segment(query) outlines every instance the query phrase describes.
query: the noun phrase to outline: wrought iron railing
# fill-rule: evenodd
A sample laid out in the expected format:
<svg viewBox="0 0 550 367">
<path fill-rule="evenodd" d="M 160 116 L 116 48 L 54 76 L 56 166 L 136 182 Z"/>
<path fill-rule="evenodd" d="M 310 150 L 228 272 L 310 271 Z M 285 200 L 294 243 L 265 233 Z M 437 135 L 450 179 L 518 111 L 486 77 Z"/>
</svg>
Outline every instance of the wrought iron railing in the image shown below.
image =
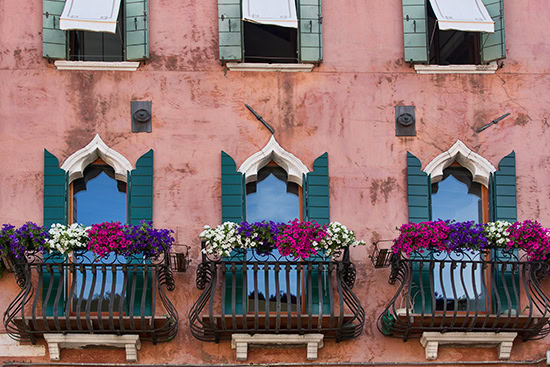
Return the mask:
<svg viewBox="0 0 550 367">
<path fill-rule="evenodd" d="M 516 332 L 525 340 L 543 338 L 550 333 L 550 299 L 541 286 L 540 280 L 550 272 L 550 266 L 542 261 L 528 261 L 527 256 L 518 254 L 518 250 L 487 249 L 480 252 L 465 251 L 452 253 L 428 251 L 421 253 L 412 253 L 407 257 L 402 254 L 393 254 L 391 262 L 390 284 L 398 284 L 398 290 L 378 319 L 378 328 L 384 335 L 406 339 L 419 336 L 426 331 L 446 332 L 457 331 Z"/>
<path fill-rule="evenodd" d="M 304 261 L 282 256 L 275 251 L 268 253 L 259 253 L 253 250 L 234 250 L 231 257 L 225 258 L 214 257 L 203 254 L 203 259 L 197 270 L 196 286 L 203 291 L 189 312 L 191 334 L 201 341 L 218 341 L 222 339 L 229 339 L 233 333 L 294 334 L 321 333 L 338 341 L 355 338 L 361 334 L 365 319 L 365 314 L 360 302 L 352 291 L 355 280 L 355 268 L 349 258 L 349 252 L 346 248 L 336 259 L 316 256 Z"/>
<path fill-rule="evenodd" d="M 142 340 L 149 340 L 154 343 L 172 340 L 177 333 L 178 323 L 178 313 L 170 301 L 165 291 L 175 289 L 174 279 L 171 271 L 169 254 L 163 254 L 157 258 L 146 258 L 136 255 L 128 257 L 113 254 L 104 259 L 97 259 L 92 252 L 76 251 L 71 255 L 27 253 L 24 259 L 15 259 L 15 272 L 17 283 L 22 289 L 5 311 L 3 320 L 6 330 L 13 339 L 35 342 L 37 338 L 47 333 L 139 334 Z"/>
</svg>

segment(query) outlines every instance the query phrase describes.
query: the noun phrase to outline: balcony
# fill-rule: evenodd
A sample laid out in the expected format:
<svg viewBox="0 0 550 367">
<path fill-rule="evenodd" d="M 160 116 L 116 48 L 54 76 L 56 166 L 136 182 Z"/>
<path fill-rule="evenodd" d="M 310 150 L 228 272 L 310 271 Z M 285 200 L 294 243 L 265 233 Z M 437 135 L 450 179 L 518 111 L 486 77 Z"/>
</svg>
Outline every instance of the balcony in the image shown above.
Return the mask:
<svg viewBox="0 0 550 367">
<path fill-rule="evenodd" d="M 482 332 L 515 333 L 524 340 L 545 338 L 549 333 L 550 299 L 541 287 L 541 280 L 550 270 L 549 265 L 541 261 L 529 261 L 516 250 L 489 249 L 476 253 L 468 252 L 439 252 L 411 253 L 409 257 L 399 254 L 393 254 L 390 261 L 391 267 L 390 284 L 397 284 L 398 290 L 378 319 L 378 328 L 381 333 L 388 336 L 406 339 L 420 336 L 426 332 Z"/>
<path fill-rule="evenodd" d="M 202 341 L 218 342 L 223 339 L 231 339 L 232 335 L 237 333 L 256 334 L 305 334 L 312 333 L 323 334 L 325 338 L 333 338 L 339 341 L 356 338 L 361 334 L 365 319 L 364 311 L 359 301 L 352 291 L 355 279 L 355 268 L 349 258 L 349 249 L 342 251 L 338 259 L 325 258 L 318 256 L 304 261 L 281 256 L 275 251 L 267 254 L 259 253 L 254 250 L 235 250 L 229 258 L 211 258 L 203 254 L 203 259 L 197 270 L 196 286 L 203 291 L 189 312 L 190 325 L 192 335 Z"/>
<path fill-rule="evenodd" d="M 90 251 L 75 251 L 71 256 L 56 254 L 27 253 L 25 258 L 15 262 L 15 273 L 17 282 L 21 289 L 4 314 L 4 326 L 11 337 L 17 340 L 34 342 L 45 334 L 105 334 L 118 335 L 131 334 L 138 335 L 141 340 L 148 340 L 154 343 L 172 340 L 177 332 L 178 314 L 164 290 L 174 290 L 174 280 L 170 268 L 170 256 L 165 254 L 156 259 L 149 259 L 138 256 L 126 257 L 114 254 L 102 260 L 96 259 Z"/>
</svg>

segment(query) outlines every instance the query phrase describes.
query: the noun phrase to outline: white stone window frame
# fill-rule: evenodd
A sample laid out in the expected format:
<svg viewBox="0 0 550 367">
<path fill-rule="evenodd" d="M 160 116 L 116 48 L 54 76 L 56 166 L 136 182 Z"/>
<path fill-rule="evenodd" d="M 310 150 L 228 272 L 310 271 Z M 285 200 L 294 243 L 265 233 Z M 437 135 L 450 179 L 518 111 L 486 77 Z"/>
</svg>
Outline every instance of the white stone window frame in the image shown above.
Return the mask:
<svg viewBox="0 0 550 367">
<path fill-rule="evenodd" d="M 462 141 L 458 140 L 449 150 L 440 154 L 436 157 L 424 168 L 424 172 L 431 176 L 431 182 L 436 183 L 441 181 L 443 177 L 443 172 L 445 168 L 449 167 L 452 163 L 457 162 L 471 173 L 473 181 L 481 184 L 488 188 L 491 174 L 492 174 L 498 170 L 485 158 L 469 149 Z"/>
<path fill-rule="evenodd" d="M 84 171 L 87 166 L 100 158 L 115 170 L 115 179 L 127 183 L 127 172 L 132 170 L 133 166 L 131 164 L 123 155 L 109 147 L 105 143 L 101 138 L 99 134 L 96 135 L 88 145 L 74 153 L 66 159 L 61 167 L 64 170 L 69 173 L 69 182 L 72 182 L 76 179 L 84 177 Z"/>
<path fill-rule="evenodd" d="M 306 165 L 301 160 L 291 153 L 283 149 L 272 135 L 268 143 L 259 151 L 252 155 L 243 162 L 239 168 L 238 171 L 245 175 L 245 182 L 248 183 L 256 181 L 259 170 L 266 166 L 271 161 L 273 161 L 287 172 L 288 176 L 288 181 L 295 183 L 302 187 L 303 187 L 303 176 L 309 172 L 310 172 Z"/>
</svg>

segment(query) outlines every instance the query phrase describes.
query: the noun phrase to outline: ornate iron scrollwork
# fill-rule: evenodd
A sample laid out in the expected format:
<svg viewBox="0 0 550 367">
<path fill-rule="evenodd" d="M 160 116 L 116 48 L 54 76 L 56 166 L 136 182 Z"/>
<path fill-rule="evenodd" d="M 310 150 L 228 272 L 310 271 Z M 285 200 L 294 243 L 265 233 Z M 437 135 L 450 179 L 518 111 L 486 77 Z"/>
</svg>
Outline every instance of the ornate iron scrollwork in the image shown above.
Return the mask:
<svg viewBox="0 0 550 367">
<path fill-rule="evenodd" d="M 196 273 L 196 287 L 201 290 L 204 290 L 207 284 L 210 282 L 211 278 L 211 272 L 210 265 L 207 263 L 203 262 L 198 265 Z"/>
</svg>

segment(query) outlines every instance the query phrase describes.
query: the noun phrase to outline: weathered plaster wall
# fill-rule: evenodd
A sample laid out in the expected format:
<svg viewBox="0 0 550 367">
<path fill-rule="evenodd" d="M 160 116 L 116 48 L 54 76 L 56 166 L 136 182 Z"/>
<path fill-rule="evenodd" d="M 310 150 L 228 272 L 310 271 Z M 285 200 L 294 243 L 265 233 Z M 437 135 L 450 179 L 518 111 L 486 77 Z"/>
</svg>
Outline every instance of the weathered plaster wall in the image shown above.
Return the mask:
<svg viewBox="0 0 550 367">
<path fill-rule="evenodd" d="M 216 225 L 221 221 L 220 150 L 228 152 L 239 164 L 265 145 L 270 133 L 243 107 L 246 102 L 255 108 L 275 129 L 277 141 L 311 168 L 314 159 L 327 150 L 330 156 L 331 218 L 345 223 L 367 241 L 394 238 L 396 227 L 407 220 L 406 179 L 406 151 L 414 153 L 424 165 L 459 139 L 497 166 L 500 159 L 515 149 L 517 162 L 518 219 L 534 218 L 550 227 L 550 135 L 548 91 L 550 87 L 550 41 L 540 36 L 548 32 L 544 19 L 550 18 L 550 8 L 545 0 L 505 1 L 508 57 L 496 75 L 417 75 L 403 60 L 401 1 L 355 0 L 324 0 L 324 63 L 310 74 L 224 72 L 217 59 L 217 2 L 210 0 L 200 2 L 159 0 L 150 1 L 150 61 L 136 72 L 61 72 L 41 58 L 41 0 L 0 2 L 0 204 L 0 223 L 22 224 L 26 220 L 42 222 L 43 151 L 45 147 L 62 161 L 99 133 L 105 142 L 135 164 L 136 159 L 151 148 L 155 150 L 154 219 L 157 226 L 174 228 L 179 243 L 191 245 L 192 267 L 186 274 L 176 274 L 177 290 L 171 294 L 180 315 L 180 331 L 174 342 L 153 346 L 146 342 L 139 356 L 141 362 L 234 362 L 234 354 L 227 341 L 219 344 L 200 343 L 190 336 L 186 315 L 200 292 L 194 288 L 194 272 L 199 259 L 198 235 L 204 224 Z M 396 288 L 387 284 L 388 270 L 374 271 L 367 257 L 369 248 L 354 249 L 351 256 L 357 264 L 359 278 L 355 290 L 366 309 L 367 321 L 363 336 L 354 341 L 337 344 L 329 341 L 320 352 L 320 361 L 423 361 L 425 352 L 416 339 L 406 343 L 381 336 L 374 322 Z M 153 134 L 130 133 L 130 100 L 153 100 Z M 417 137 L 395 138 L 394 105 L 416 105 Z M 92 352 L 62 350 L 63 361 L 98 362 L 124 362 L 124 351 Z M 441 348 L 440 360 L 496 360 L 496 349 Z M 305 349 L 282 353 L 281 349 L 258 349 L 250 351 L 249 362 L 305 361 Z M 514 344 L 512 359 L 533 359 L 543 356 L 549 340 Z M 4 310 L 17 291 L 11 274 L 1 278 L 0 310 Z M 475 130 L 508 111 L 511 116 L 478 135 Z"/>
</svg>

